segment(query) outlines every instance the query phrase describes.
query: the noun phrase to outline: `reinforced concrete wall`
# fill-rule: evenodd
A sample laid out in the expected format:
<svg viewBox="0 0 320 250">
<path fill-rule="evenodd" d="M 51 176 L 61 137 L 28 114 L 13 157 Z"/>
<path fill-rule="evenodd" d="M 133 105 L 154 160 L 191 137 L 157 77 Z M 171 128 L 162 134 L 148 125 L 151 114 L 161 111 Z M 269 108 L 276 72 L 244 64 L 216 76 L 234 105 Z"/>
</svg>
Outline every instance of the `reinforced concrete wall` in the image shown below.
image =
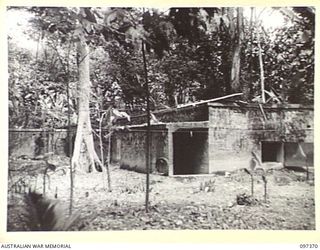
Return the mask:
<svg viewBox="0 0 320 250">
<path fill-rule="evenodd" d="M 199 174 L 212 173 L 218 171 L 232 171 L 236 169 L 249 167 L 252 150 L 262 158 L 268 160 L 275 160 L 285 164 L 292 162 L 292 158 L 284 155 L 291 150 L 285 149 L 289 142 L 296 143 L 302 140 L 309 145 L 305 146 L 309 159 L 313 159 L 313 130 L 314 126 L 313 119 L 314 112 L 312 107 L 306 107 L 299 105 L 266 105 L 260 106 L 256 104 L 248 105 L 210 103 L 206 105 L 209 120 L 203 120 L 207 111 L 203 111 L 204 104 L 199 107 L 200 114 L 197 115 L 197 107 L 184 109 L 181 115 L 173 118 L 170 110 L 166 116 L 165 112 L 162 117 L 170 117 L 175 121 L 152 125 L 151 148 L 151 161 L 152 171 L 156 170 L 157 159 L 162 158 L 170 175 L 181 174 Z M 112 142 L 112 163 L 119 163 L 122 168 L 145 172 L 146 138 L 146 127 L 132 126 L 127 130 L 120 130 L 113 135 Z M 277 152 L 271 152 L 272 144 L 277 148 Z M 190 118 L 185 112 L 190 111 Z M 199 121 L 196 117 L 202 117 Z M 261 157 L 263 151 L 265 156 Z"/>
<path fill-rule="evenodd" d="M 211 103 L 209 106 L 209 160 L 210 172 L 223 170 L 230 171 L 240 168 L 248 167 L 251 156 L 251 150 L 261 156 L 261 141 L 274 142 L 297 142 L 302 139 L 304 142 L 313 143 L 313 108 L 296 105 L 276 105 L 268 106 L 264 105 L 262 109 L 257 105 L 248 105 L 244 106 L 234 105 L 224 105 L 217 103 Z"/>
<path fill-rule="evenodd" d="M 9 156 L 14 157 L 25 156 L 29 158 L 33 158 L 40 155 L 47 153 L 53 153 L 57 155 L 66 156 L 70 157 L 69 148 L 68 135 L 66 129 L 55 129 L 51 130 L 41 129 L 9 129 Z M 94 144 L 96 152 L 100 158 L 100 150 L 99 139 L 94 135 Z M 71 150 L 73 150 L 73 145 L 75 138 L 76 133 L 76 129 L 74 127 L 70 132 L 72 147 L 71 145 Z M 107 152 L 108 146 L 108 140 L 103 139 L 103 147 L 105 158 L 106 159 Z M 103 135 L 108 133 L 108 131 L 103 131 Z"/>
<path fill-rule="evenodd" d="M 48 130 L 36 129 L 9 129 L 9 157 L 18 157 L 23 155 L 27 157 L 32 158 L 42 154 L 52 152 L 59 155 L 69 155 L 68 149 L 67 138 L 67 130 L 63 129 Z M 71 132 L 71 136 L 75 136 L 75 131 Z"/>
<path fill-rule="evenodd" d="M 113 134 L 112 138 L 111 157 L 111 162 L 119 164 L 121 168 L 142 172 L 146 172 L 146 127 L 132 127 L 130 131 L 124 130 L 119 130 Z M 158 159 L 163 158 L 167 159 L 168 151 L 168 142 L 167 131 L 165 126 L 152 126 L 151 132 L 150 149 L 150 154 L 151 172 L 156 172 L 156 163 Z"/>
</svg>

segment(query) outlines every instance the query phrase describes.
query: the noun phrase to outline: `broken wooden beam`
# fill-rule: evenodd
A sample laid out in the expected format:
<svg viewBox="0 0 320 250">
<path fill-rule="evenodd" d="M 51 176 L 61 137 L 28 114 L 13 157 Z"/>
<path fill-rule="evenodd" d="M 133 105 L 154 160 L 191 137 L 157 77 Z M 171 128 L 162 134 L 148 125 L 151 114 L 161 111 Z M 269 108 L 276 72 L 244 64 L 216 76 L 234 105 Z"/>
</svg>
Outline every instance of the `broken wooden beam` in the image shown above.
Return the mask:
<svg viewBox="0 0 320 250">
<path fill-rule="evenodd" d="M 191 106 L 195 106 L 200 104 L 212 102 L 226 99 L 237 96 L 243 95 L 243 93 L 234 93 L 236 94 L 232 94 L 220 97 L 207 100 L 204 100 L 196 102 L 185 104 L 178 105 L 177 108 L 181 108 Z"/>
</svg>

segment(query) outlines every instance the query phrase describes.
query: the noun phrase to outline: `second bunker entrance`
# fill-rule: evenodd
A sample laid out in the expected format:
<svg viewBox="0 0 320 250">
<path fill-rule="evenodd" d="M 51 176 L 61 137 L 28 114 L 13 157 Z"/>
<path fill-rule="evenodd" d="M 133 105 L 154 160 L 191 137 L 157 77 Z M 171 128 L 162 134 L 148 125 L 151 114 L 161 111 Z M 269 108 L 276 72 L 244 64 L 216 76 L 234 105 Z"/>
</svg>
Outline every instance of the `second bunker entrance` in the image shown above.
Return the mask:
<svg viewBox="0 0 320 250">
<path fill-rule="evenodd" d="M 173 133 L 173 155 L 174 175 L 204 174 L 206 174 L 209 172 L 208 149 L 208 129 L 204 128 L 197 128 L 187 129 L 179 129 Z"/>
</svg>

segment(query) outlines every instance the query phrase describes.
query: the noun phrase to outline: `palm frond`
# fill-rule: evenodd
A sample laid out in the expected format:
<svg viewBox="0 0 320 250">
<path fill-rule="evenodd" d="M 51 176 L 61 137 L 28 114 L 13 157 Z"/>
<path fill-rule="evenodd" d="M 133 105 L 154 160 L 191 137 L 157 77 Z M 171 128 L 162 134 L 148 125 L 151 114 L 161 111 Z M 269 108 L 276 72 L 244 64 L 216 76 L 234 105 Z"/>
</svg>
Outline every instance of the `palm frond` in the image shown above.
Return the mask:
<svg viewBox="0 0 320 250">
<path fill-rule="evenodd" d="M 80 216 L 79 211 L 69 216 L 67 214 L 68 211 L 61 204 L 55 200 L 51 200 L 43 197 L 35 192 L 30 192 L 26 197 L 28 207 L 29 215 L 29 226 L 32 231 L 66 231 L 70 230 L 73 225 L 77 222 Z"/>
</svg>

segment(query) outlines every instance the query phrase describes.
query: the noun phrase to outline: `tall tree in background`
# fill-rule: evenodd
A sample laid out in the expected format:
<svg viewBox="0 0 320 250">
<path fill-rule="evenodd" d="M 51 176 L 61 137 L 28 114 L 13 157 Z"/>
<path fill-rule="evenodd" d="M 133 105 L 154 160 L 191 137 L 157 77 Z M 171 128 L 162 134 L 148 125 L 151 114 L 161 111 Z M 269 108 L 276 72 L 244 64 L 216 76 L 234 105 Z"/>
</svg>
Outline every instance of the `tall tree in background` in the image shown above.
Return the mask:
<svg viewBox="0 0 320 250">
<path fill-rule="evenodd" d="M 37 16 L 36 21 L 43 31 L 56 36 L 61 43 L 71 43 L 76 44 L 75 49 L 76 47 L 78 74 L 77 107 L 78 107 L 77 118 L 77 130 L 72 161 L 72 168 L 88 172 L 92 169 L 94 169 L 95 163 L 99 164 L 103 169 L 103 165 L 101 162 L 94 149 L 90 116 L 89 104 L 91 92 L 90 85 L 90 81 L 89 62 L 90 58 L 88 45 L 92 39 L 89 34 L 92 30 L 92 25 L 95 20 L 90 8 L 54 8 L 36 7 L 31 9 Z"/>
<path fill-rule="evenodd" d="M 246 76 L 248 64 L 252 66 L 250 72 L 252 77 L 251 86 L 251 99 L 255 97 L 261 98 L 261 83 L 259 51 L 261 51 L 261 56 L 263 59 L 264 81 L 266 97 L 266 101 L 272 99 L 269 94 L 275 93 L 279 100 L 284 103 L 292 103 L 313 104 L 314 82 L 314 13 L 311 7 L 302 8 L 307 14 L 304 16 L 293 8 L 275 8 L 259 10 L 258 19 L 262 11 L 267 15 L 273 12 L 280 13 L 284 16 L 284 24 L 275 28 L 265 28 L 262 23 L 258 20 L 258 25 L 253 25 L 253 30 L 245 29 L 245 41 L 243 44 L 243 66 L 242 77 Z M 252 35 L 252 46 L 248 38 Z M 258 49 L 260 44 L 261 50 Z"/>
<path fill-rule="evenodd" d="M 229 8 L 231 13 L 229 15 L 230 26 L 230 30 L 232 42 L 232 47 L 233 47 L 232 51 L 231 82 L 231 88 L 232 92 L 242 92 L 243 90 L 243 86 L 241 85 L 240 78 L 241 56 L 241 51 L 242 47 L 244 23 L 243 12 L 243 8 L 241 7 L 237 7 L 236 10 L 236 24 L 234 29 L 233 25 L 233 9 Z"/>
<path fill-rule="evenodd" d="M 186 38 L 191 46 L 197 47 L 196 54 L 203 53 L 196 64 L 201 65 L 204 61 L 206 66 L 211 69 L 207 72 L 202 69 L 199 74 L 194 71 L 195 75 L 206 74 L 210 77 L 199 80 L 204 83 L 199 85 L 204 89 L 203 96 L 198 96 L 207 99 L 232 93 L 233 92 L 242 92 L 243 88 L 240 77 L 241 59 L 241 55 L 243 36 L 244 23 L 243 8 L 240 7 L 236 8 L 228 7 L 226 8 L 175 8 L 171 9 L 169 14 L 178 36 Z M 204 58 L 206 57 L 211 59 L 208 61 Z M 195 77 L 192 81 L 198 81 Z"/>
<path fill-rule="evenodd" d="M 37 14 L 37 21 L 41 28 L 45 31 L 52 34 L 56 34 L 61 43 L 70 42 L 75 43 L 76 47 L 78 68 L 78 113 L 77 130 L 72 161 L 73 167 L 88 172 L 95 169 L 95 164 L 98 164 L 103 170 L 103 164 L 96 153 L 94 148 L 90 115 L 91 86 L 90 73 L 90 47 L 94 45 L 102 46 L 106 41 L 115 40 L 120 37 L 124 40 L 133 40 L 140 39 L 140 35 L 142 34 L 140 26 L 134 26 L 130 19 L 131 16 L 128 9 L 114 8 L 105 9 L 95 8 L 50 8 L 36 7 L 31 10 Z"/>
<path fill-rule="evenodd" d="M 92 31 L 92 25 L 96 23 L 95 17 L 89 8 L 80 8 L 79 17 L 77 27 L 74 32 L 78 35 L 76 44 L 77 48 L 78 72 L 78 89 L 79 93 L 78 102 L 78 116 L 77 129 L 72 160 L 72 164 L 73 168 L 79 168 L 89 172 L 95 168 L 95 163 L 99 164 L 102 170 L 104 167 L 95 150 L 94 146 L 90 116 L 90 100 L 91 92 L 90 69 L 89 62 L 90 64 L 90 49 L 88 45 L 91 42 L 86 40 L 85 34 Z M 87 152 L 85 154 L 81 152 Z"/>
</svg>

